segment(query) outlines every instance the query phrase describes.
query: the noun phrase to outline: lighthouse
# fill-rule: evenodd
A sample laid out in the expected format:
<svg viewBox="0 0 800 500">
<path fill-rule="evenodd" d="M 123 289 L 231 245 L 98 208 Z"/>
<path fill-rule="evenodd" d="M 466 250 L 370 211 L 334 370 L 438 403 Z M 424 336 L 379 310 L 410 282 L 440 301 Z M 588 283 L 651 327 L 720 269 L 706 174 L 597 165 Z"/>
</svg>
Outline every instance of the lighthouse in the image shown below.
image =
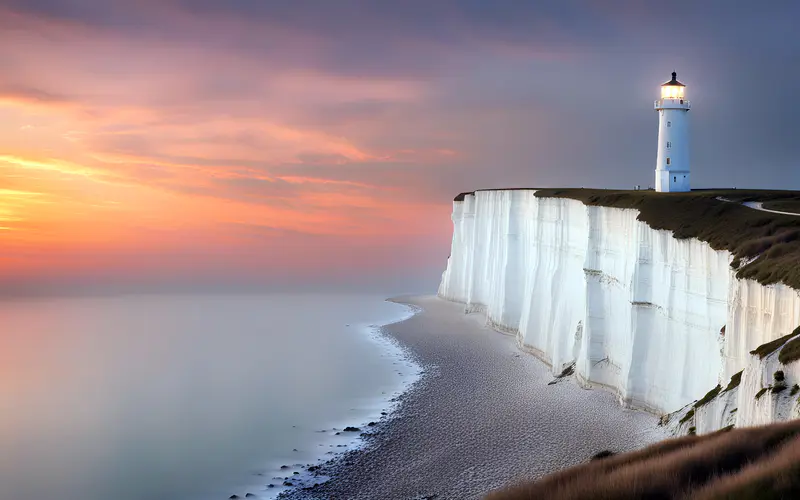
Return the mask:
<svg viewBox="0 0 800 500">
<path fill-rule="evenodd" d="M 676 72 L 672 72 L 672 79 L 661 86 L 661 98 L 655 101 L 655 108 L 659 115 L 658 144 L 657 161 L 655 173 L 655 189 L 659 192 L 685 192 L 690 191 L 690 171 L 688 141 L 688 124 L 687 115 L 691 105 L 685 98 L 685 85 L 678 81 Z"/>
</svg>

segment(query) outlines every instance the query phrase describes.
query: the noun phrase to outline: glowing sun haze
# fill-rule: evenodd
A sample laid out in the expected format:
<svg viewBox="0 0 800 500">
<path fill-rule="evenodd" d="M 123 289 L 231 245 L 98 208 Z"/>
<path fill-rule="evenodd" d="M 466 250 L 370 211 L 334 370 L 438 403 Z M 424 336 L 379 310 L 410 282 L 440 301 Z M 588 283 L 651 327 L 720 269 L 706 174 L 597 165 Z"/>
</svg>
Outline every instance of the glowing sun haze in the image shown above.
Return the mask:
<svg viewBox="0 0 800 500">
<path fill-rule="evenodd" d="M 652 29 L 655 12 L 636 2 L 522 2 L 417 1 L 399 2 L 230 0 L 213 1 L 6 0 L 0 8 L 0 284 L 9 290 L 106 285 L 158 287 L 166 286 L 406 283 L 435 285 L 450 239 L 449 201 L 457 192 L 481 187 L 571 185 L 623 187 L 651 182 L 657 122 L 651 108 L 660 83 L 676 68 L 693 102 L 693 162 L 697 183 L 713 184 L 725 168 L 724 181 L 763 187 L 800 183 L 795 170 L 797 124 L 780 100 L 792 93 L 798 70 L 785 64 L 798 54 L 798 37 L 790 21 L 798 6 L 788 2 L 769 12 L 716 1 L 698 8 L 688 1 L 681 10 L 693 13 L 668 47 Z M 764 99 L 749 111 L 761 128 L 753 134 L 743 123 L 731 123 L 726 80 L 744 69 L 739 85 L 764 90 Z M 749 167 L 756 158 L 765 166 L 757 178 L 749 178 Z M 743 149 L 734 155 L 723 147 L 734 139 Z M 598 158 L 598 146 L 613 145 Z"/>
</svg>

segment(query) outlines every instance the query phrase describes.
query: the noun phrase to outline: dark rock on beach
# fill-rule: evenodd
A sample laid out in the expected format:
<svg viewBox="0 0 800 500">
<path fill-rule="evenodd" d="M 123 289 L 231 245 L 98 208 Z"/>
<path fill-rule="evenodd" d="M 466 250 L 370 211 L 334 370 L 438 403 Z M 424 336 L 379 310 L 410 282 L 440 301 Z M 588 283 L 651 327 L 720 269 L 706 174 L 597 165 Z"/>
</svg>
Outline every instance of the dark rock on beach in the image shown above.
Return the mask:
<svg viewBox="0 0 800 500">
<path fill-rule="evenodd" d="M 597 460 L 609 457 L 615 455 L 615 453 L 609 450 L 604 450 L 600 452 L 599 452 L 592 456 L 592 460 Z"/>
</svg>

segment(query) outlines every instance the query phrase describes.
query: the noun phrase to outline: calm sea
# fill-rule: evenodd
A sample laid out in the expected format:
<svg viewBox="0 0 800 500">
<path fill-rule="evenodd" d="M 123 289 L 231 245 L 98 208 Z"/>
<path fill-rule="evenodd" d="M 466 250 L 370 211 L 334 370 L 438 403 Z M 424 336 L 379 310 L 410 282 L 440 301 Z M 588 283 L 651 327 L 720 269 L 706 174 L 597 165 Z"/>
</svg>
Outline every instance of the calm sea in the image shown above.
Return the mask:
<svg viewBox="0 0 800 500">
<path fill-rule="evenodd" d="M 298 469 L 295 464 L 311 464 L 354 446 L 352 434 L 336 436 L 334 429 L 368 422 L 390 407 L 386 401 L 412 382 L 416 368 L 392 345 L 371 332 L 369 325 L 385 324 L 410 316 L 408 309 L 373 295 L 157 295 L 0 301 L 0 499 L 116 500 L 223 499 L 249 492 L 268 499 L 279 489 L 265 489 Z"/>
</svg>

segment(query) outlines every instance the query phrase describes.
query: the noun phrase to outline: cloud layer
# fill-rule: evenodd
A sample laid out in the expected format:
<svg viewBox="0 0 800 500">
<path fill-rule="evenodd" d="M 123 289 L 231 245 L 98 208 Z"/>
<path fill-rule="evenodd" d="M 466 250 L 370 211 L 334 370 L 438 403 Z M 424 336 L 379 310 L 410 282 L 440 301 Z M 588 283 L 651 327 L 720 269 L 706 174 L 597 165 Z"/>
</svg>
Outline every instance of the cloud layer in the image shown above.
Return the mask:
<svg viewBox="0 0 800 500">
<path fill-rule="evenodd" d="M 9 285 L 88 281 L 310 283 L 351 275 L 354 281 L 417 270 L 434 284 L 447 253 L 449 200 L 459 191 L 485 187 L 558 186 L 626 187 L 651 184 L 657 121 L 651 106 L 659 85 L 674 68 L 688 85 L 691 100 L 694 179 L 701 186 L 800 187 L 796 120 L 792 117 L 800 38 L 791 22 L 800 12 L 795 2 L 779 1 L 770 4 L 680 1 L 649 7 L 633 1 L 488 2 L 444 0 L 440 2 L 180 0 L 130 2 L 34 0 L 10 0 L 0 5 L 0 246 L 0 280 Z"/>
</svg>

